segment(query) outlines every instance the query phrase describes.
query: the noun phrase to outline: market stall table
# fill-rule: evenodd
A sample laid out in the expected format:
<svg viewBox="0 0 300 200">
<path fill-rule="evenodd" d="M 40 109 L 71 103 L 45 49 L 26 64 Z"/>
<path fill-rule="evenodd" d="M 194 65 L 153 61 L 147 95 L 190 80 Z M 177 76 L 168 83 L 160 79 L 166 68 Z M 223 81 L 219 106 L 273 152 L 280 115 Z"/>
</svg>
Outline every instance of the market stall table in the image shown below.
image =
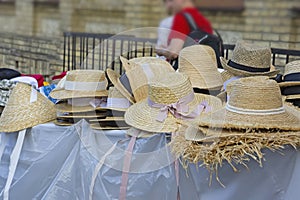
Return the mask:
<svg viewBox="0 0 300 200">
<path fill-rule="evenodd" d="M 125 130 L 114 130 L 108 131 L 94 130 L 83 120 L 70 127 L 57 126 L 52 123 L 42 124 L 27 130 L 25 139 L 16 172 L 10 190 L 10 199 L 90 199 L 119 199 L 119 195 L 124 157 L 124 152 L 127 148 L 130 140 L 125 134 Z M 265 160 L 261 168 L 256 161 L 251 160 L 248 164 L 249 169 L 239 167 L 240 171 L 235 174 L 228 164 L 219 169 L 219 178 L 227 188 L 223 188 L 213 176 L 211 187 L 209 185 L 210 173 L 204 168 L 190 165 L 186 172 L 180 165 L 179 174 L 179 186 L 181 200 L 190 199 L 295 199 L 300 195 L 300 191 L 298 187 L 300 178 L 300 153 L 287 146 L 281 153 L 265 150 Z M 134 147 L 127 187 L 127 199 L 134 200 L 160 199 L 175 200 L 177 195 L 176 174 L 173 159 L 166 145 L 171 137 L 166 134 L 160 134 L 147 138 L 141 138 L 137 139 Z M 3 197 L 3 192 L 9 169 L 10 155 L 16 143 L 17 133 L 1 133 L 1 140 L 0 151 L 3 146 L 4 150 L 0 166 L 0 183 L 1 197 Z M 91 191 L 93 180 L 95 184 Z M 103 160 L 103 165 L 98 164 Z M 99 171 L 95 170 L 100 166 Z"/>
</svg>

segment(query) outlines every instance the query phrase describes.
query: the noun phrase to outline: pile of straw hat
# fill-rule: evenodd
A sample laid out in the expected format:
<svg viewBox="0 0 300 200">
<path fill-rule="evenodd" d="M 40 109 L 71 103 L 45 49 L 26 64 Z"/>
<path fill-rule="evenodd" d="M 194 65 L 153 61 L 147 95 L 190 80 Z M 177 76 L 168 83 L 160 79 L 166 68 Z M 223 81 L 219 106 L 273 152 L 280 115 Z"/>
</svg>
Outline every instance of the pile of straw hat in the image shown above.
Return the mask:
<svg viewBox="0 0 300 200">
<path fill-rule="evenodd" d="M 279 83 L 280 88 L 281 86 L 282 95 L 285 96 L 285 99 L 290 102 L 291 102 L 296 106 L 300 107 L 300 60 L 299 60 L 288 63 L 285 67 L 285 73 L 284 73 L 282 82 Z"/>
<path fill-rule="evenodd" d="M 228 102 L 221 108 L 211 113 L 196 120 L 194 124 L 185 130 L 183 134 L 174 139 L 172 146 L 173 150 L 177 156 L 182 156 L 185 161 L 195 163 L 202 161 L 206 167 L 210 170 L 216 171 L 225 161 L 229 163 L 235 171 L 238 164 L 246 165 L 246 161 L 253 158 L 261 164 L 263 159 L 262 148 L 267 148 L 276 150 L 280 148 L 284 145 L 291 145 L 295 147 L 300 145 L 300 112 L 296 108 L 285 103 L 282 98 L 279 86 L 276 81 L 270 79 L 264 76 L 243 78 L 233 81 L 229 84 L 227 89 L 229 98 Z"/>
<path fill-rule="evenodd" d="M 41 94 L 32 86 L 24 83 L 17 83 L 12 92 L 9 98 L 1 116 L 0 121 L 0 132 L 15 132 L 35 126 L 39 124 L 45 123 L 54 120 L 56 115 L 55 108 L 54 104 Z"/>
</svg>

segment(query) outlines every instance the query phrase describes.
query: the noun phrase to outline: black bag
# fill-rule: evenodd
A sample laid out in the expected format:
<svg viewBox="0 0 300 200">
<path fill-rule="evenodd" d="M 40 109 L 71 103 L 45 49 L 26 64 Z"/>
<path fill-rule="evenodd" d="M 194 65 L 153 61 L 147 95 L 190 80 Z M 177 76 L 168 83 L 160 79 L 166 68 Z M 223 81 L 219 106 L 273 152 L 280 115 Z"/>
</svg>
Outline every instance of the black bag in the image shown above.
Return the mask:
<svg viewBox="0 0 300 200">
<path fill-rule="evenodd" d="M 223 68 L 220 59 L 220 57 L 224 57 L 224 48 L 223 41 L 219 33 L 215 30 L 214 31 L 217 35 L 207 33 L 200 29 L 199 29 L 194 20 L 192 16 L 188 13 L 184 12 L 183 14 L 189 25 L 191 30 L 190 34 L 188 35 L 189 37 L 185 42 L 184 47 L 190 46 L 195 44 L 195 42 L 199 44 L 206 45 L 207 45 L 213 48 L 215 52 L 218 65 L 218 68 Z"/>
</svg>

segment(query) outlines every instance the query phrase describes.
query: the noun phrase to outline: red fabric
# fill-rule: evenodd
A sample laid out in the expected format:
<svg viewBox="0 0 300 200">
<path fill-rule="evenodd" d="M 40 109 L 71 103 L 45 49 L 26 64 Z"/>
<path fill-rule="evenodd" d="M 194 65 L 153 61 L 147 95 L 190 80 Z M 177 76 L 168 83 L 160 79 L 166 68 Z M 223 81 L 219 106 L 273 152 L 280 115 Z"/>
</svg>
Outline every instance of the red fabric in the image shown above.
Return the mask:
<svg viewBox="0 0 300 200">
<path fill-rule="evenodd" d="M 38 87 L 42 87 L 44 82 L 44 77 L 42 75 L 38 74 L 22 74 L 22 76 L 28 76 L 36 79 L 38 83 Z"/>
<path fill-rule="evenodd" d="M 53 75 L 52 80 L 62 79 L 67 73 L 68 72 L 63 72 L 59 75 L 54 76 Z"/>
<path fill-rule="evenodd" d="M 200 29 L 212 35 L 213 31 L 212 27 L 210 23 L 197 9 L 198 8 L 187 8 L 183 10 L 175 15 L 170 35 L 169 36 L 169 41 L 170 43 L 171 39 L 177 38 L 180 39 L 185 40 L 186 36 L 191 32 L 189 25 L 183 14 L 185 12 L 190 14 L 193 18 L 196 23 Z"/>
</svg>

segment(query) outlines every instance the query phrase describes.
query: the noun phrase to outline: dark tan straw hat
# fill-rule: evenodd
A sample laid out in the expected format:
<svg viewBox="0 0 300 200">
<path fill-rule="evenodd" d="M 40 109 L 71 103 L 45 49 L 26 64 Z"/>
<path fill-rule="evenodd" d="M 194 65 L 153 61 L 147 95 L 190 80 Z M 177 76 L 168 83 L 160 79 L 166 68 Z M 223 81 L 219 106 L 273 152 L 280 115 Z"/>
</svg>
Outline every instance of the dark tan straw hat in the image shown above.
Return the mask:
<svg viewBox="0 0 300 200">
<path fill-rule="evenodd" d="M 271 80 L 267 77 L 250 77 L 238 79 L 232 82 L 228 85 L 227 93 L 229 99 L 225 107 L 200 119 L 200 126 L 204 126 L 231 129 L 229 128 L 246 129 L 276 129 L 286 131 L 292 130 L 295 131 L 300 130 L 300 112 L 284 103 L 281 94 L 280 89 L 276 81 Z"/>
<path fill-rule="evenodd" d="M 184 120 L 192 120 L 199 116 L 202 113 L 209 112 L 214 109 L 219 108 L 222 106 L 221 100 L 212 96 L 201 94 L 194 94 L 192 86 L 189 79 L 186 75 L 179 73 L 170 73 L 156 79 L 153 79 L 149 86 L 149 95 L 147 99 L 135 104 L 128 109 L 125 114 L 125 120 L 127 124 L 141 130 L 155 133 L 170 132 L 176 131 L 178 127 L 178 124 Z"/>
<path fill-rule="evenodd" d="M 208 89 L 219 89 L 223 86 L 223 82 L 222 77 L 220 73 L 217 68 L 217 62 L 214 50 L 210 47 L 205 45 L 195 45 L 184 48 L 180 51 L 179 58 L 179 69 L 178 67 L 179 72 L 186 74 L 190 78 L 193 88 Z"/>
<path fill-rule="evenodd" d="M 54 104 L 41 94 L 35 89 L 31 86 L 24 83 L 17 83 L 13 90 L 0 118 L 0 132 L 14 132 L 18 131 L 35 126 L 39 124 L 45 123 L 54 120 L 56 117 L 56 113 Z"/>
<path fill-rule="evenodd" d="M 53 90 L 50 94 L 51 97 L 57 99 L 66 99 L 86 97 L 101 97 L 106 96 L 108 95 L 108 91 L 106 90 L 108 83 L 107 78 L 106 80 L 105 72 L 100 70 L 75 70 L 73 71 L 69 71 L 65 77 L 60 81 L 56 89 Z"/>
<path fill-rule="evenodd" d="M 232 74 L 236 76 L 246 77 L 247 76 L 274 76 L 280 72 L 280 70 L 275 70 L 271 63 L 271 49 L 268 47 L 261 47 L 254 44 L 249 44 L 242 41 L 238 41 L 234 49 L 232 59 L 228 61 L 224 58 L 221 58 L 222 65 L 224 69 L 229 71 Z"/>
</svg>

